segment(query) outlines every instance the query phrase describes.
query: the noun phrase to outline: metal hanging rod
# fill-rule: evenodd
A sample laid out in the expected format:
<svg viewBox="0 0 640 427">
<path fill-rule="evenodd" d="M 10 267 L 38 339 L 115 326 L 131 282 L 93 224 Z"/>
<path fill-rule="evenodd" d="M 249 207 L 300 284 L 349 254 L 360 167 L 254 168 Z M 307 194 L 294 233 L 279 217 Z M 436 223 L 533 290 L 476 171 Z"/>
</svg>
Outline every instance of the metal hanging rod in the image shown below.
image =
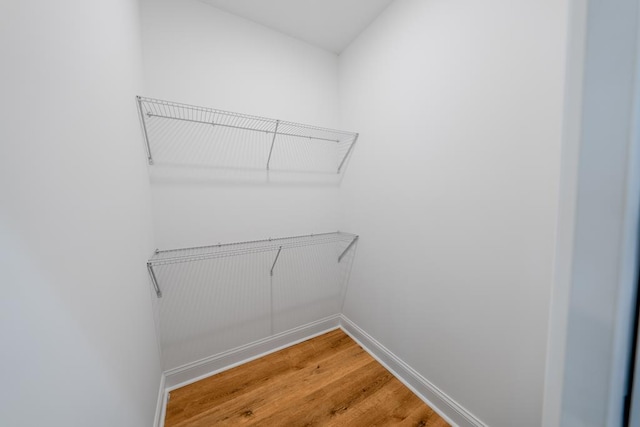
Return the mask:
<svg viewBox="0 0 640 427">
<path fill-rule="evenodd" d="M 156 251 L 153 257 L 149 261 L 153 266 L 170 264 L 241 255 L 285 249 L 338 242 L 351 242 L 355 236 L 354 234 L 341 232 L 316 234 L 251 241 L 230 243 L 207 246 L 160 251 Z"/>
<path fill-rule="evenodd" d="M 280 121 L 276 121 L 276 127 L 273 131 L 269 130 L 254 129 L 249 127 L 238 126 L 221 123 L 189 119 L 181 118 L 149 113 L 146 113 L 147 117 L 151 118 L 152 117 L 196 123 L 242 130 L 258 132 L 270 134 L 274 134 L 274 139 L 276 135 L 296 137 L 339 143 L 340 139 L 334 139 L 311 136 L 282 132 L 278 132 L 277 125 Z"/>
<path fill-rule="evenodd" d="M 257 116 L 244 113 L 240 113 L 182 103 L 146 97 L 139 96 L 135 97 L 146 106 L 145 111 L 170 111 L 169 116 L 175 117 L 180 116 L 178 109 L 185 109 L 197 111 L 203 113 L 211 113 L 223 116 L 236 117 L 249 119 L 255 121 L 260 121 L 269 124 L 274 124 L 279 120 L 261 116 Z M 334 134 L 340 134 L 348 136 L 355 134 L 352 132 L 339 130 L 294 122 L 280 120 L 283 124 L 299 128 L 303 128 L 309 131 L 322 131 Z M 168 107 L 164 110 L 158 110 L 159 107 L 147 106 L 147 104 L 155 104 L 162 107 Z"/>
<path fill-rule="evenodd" d="M 174 162 L 178 159 L 183 162 L 192 153 L 200 153 L 209 149 L 211 143 L 220 138 L 229 143 L 251 140 L 260 141 L 243 132 L 251 132 L 272 135 L 270 148 L 266 159 L 266 169 L 270 170 L 273 165 L 272 157 L 278 157 L 279 163 L 275 168 L 296 168 L 306 158 L 329 162 L 321 168 L 324 172 L 334 160 L 317 155 L 310 155 L 315 152 L 310 146 L 295 144 L 297 152 L 293 156 L 291 151 L 295 145 L 284 144 L 282 149 L 280 144 L 275 144 L 277 136 L 304 140 L 335 143 L 336 161 L 333 171 L 341 172 L 346 161 L 349 156 L 358 137 L 357 133 L 344 131 L 244 114 L 138 96 L 136 97 L 149 165 L 155 164 L 154 155 L 159 156 L 160 161 Z M 220 127 L 230 130 L 225 135 L 200 128 L 171 124 L 172 121 L 197 125 L 208 125 L 213 129 Z M 213 158 L 196 157 L 194 161 L 198 163 L 219 165 L 222 158 L 219 153 Z M 247 152 L 246 162 L 252 162 L 251 158 L 261 151 L 254 153 Z M 202 138 L 203 132 L 208 132 L 209 139 Z M 295 164 L 283 166 L 283 161 Z M 256 144 L 256 150 L 261 150 L 260 144 Z M 236 134 L 236 130 L 242 133 Z"/>
<path fill-rule="evenodd" d="M 155 254 L 163 254 L 180 252 L 184 251 L 201 250 L 220 248 L 234 246 L 272 242 L 278 242 L 286 240 L 294 239 L 317 238 L 328 236 L 332 236 L 338 234 L 343 235 L 356 236 L 352 234 L 338 231 L 336 232 L 319 233 L 313 234 L 299 235 L 275 238 L 263 239 L 247 241 L 221 243 L 213 245 L 190 247 L 165 250 L 156 250 Z"/>
</svg>

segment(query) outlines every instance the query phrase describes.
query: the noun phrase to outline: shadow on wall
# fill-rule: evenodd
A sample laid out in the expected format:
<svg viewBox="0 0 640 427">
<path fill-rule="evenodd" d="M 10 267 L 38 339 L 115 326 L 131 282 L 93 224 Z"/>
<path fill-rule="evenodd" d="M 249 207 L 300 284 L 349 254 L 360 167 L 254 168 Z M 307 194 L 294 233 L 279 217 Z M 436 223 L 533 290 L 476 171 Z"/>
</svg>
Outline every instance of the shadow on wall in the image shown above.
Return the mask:
<svg viewBox="0 0 640 427">
<path fill-rule="evenodd" d="M 153 185 L 164 186 L 201 186 L 205 187 L 220 186 L 257 186 L 306 187 L 339 187 L 343 178 L 343 174 L 334 172 L 283 170 L 268 170 L 264 168 L 250 168 L 188 164 L 183 164 L 164 162 L 155 162 L 150 168 L 150 180 Z"/>
</svg>

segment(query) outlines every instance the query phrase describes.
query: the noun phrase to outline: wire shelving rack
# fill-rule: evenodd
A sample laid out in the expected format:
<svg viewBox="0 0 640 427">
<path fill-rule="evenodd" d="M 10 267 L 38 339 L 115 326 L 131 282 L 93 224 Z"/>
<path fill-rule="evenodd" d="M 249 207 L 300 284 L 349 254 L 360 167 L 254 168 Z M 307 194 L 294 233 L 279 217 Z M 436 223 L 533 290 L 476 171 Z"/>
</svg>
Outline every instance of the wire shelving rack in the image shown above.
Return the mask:
<svg viewBox="0 0 640 427">
<path fill-rule="evenodd" d="M 156 251 L 146 265 L 157 296 L 153 299 L 154 315 L 160 344 L 163 368 L 167 370 L 176 369 L 243 345 L 300 327 L 341 313 L 346 294 L 358 236 L 350 233 L 335 232 L 329 233 L 214 245 L 201 247 Z"/>
<path fill-rule="evenodd" d="M 138 96 L 137 101 L 147 152 L 149 165 L 164 163 L 232 168 L 314 172 L 342 172 L 358 138 L 358 133 L 349 132 L 286 121 Z"/>
<path fill-rule="evenodd" d="M 160 266 L 188 263 L 206 260 L 266 252 L 275 252 L 275 257 L 269 273 L 272 277 L 281 251 L 308 246 L 337 243 L 343 244 L 337 259 L 339 264 L 359 239 L 358 235 L 338 231 L 335 232 L 259 240 L 229 243 L 205 246 L 166 250 L 157 250 L 147 264 L 147 268 L 157 296 L 162 298 L 162 294 L 154 268 Z"/>
</svg>

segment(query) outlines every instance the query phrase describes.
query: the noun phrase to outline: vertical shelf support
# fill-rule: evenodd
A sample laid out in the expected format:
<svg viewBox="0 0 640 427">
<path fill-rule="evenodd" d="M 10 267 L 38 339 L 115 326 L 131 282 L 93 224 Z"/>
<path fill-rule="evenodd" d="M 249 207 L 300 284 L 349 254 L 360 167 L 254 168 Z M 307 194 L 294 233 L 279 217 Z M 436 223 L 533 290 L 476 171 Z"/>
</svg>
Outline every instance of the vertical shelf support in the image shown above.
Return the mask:
<svg viewBox="0 0 640 427">
<path fill-rule="evenodd" d="M 150 166 L 154 164 L 151 152 L 150 144 L 144 115 L 144 111 L 142 107 L 142 99 L 140 96 L 136 96 L 140 115 L 140 119 L 142 123 L 143 132 L 145 140 L 147 150 L 148 158 L 148 162 Z"/>
<path fill-rule="evenodd" d="M 270 275 L 273 276 L 274 269 L 277 262 L 282 249 L 282 246 L 280 246 L 277 253 L 273 263 L 272 267 L 270 271 Z"/>
<path fill-rule="evenodd" d="M 338 175 L 340 173 L 343 166 L 348 157 L 357 141 L 359 136 L 359 134 L 356 134 L 354 139 L 350 146 L 349 147 L 338 168 L 337 171 Z"/>
<path fill-rule="evenodd" d="M 279 119 L 278 121 L 277 119 L 275 128 L 271 146 L 268 158 L 266 169 L 269 170 L 270 158 L 271 160 L 272 153 L 274 146 L 277 134 L 278 134 L 278 129 L 280 121 Z"/>
<path fill-rule="evenodd" d="M 338 263 L 340 263 L 342 259 L 348 252 L 353 246 L 356 242 L 358 240 L 359 236 L 355 236 L 354 238 L 344 250 L 338 258 Z"/>
<path fill-rule="evenodd" d="M 147 268 L 153 285 L 156 293 L 157 297 L 160 298 L 162 297 L 162 293 L 157 282 L 157 280 L 151 262 L 147 262 Z"/>
</svg>

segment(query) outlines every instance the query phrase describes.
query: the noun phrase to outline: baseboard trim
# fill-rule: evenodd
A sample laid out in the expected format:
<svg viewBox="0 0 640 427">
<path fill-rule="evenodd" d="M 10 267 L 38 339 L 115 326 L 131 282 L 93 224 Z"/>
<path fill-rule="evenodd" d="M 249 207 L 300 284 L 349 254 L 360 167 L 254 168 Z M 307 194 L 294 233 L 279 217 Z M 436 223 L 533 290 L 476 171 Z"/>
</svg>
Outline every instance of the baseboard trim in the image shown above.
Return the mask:
<svg viewBox="0 0 640 427">
<path fill-rule="evenodd" d="M 367 352 L 379 362 L 451 425 L 462 427 L 486 427 L 488 426 L 443 392 L 358 326 L 345 316 L 341 314 L 340 328 L 363 347 Z"/>
<path fill-rule="evenodd" d="M 166 406 L 166 378 L 164 373 L 161 373 L 159 388 L 156 408 L 153 427 L 163 427 L 164 425 L 165 414 Z"/>
<path fill-rule="evenodd" d="M 465 427 L 486 427 L 488 426 L 421 375 L 344 315 L 334 315 L 281 333 L 165 372 L 161 376 L 154 426 L 163 427 L 168 393 L 173 390 L 235 367 L 339 328 L 351 337 L 388 370 L 452 426 Z"/>
<path fill-rule="evenodd" d="M 334 315 L 266 338 L 254 342 L 180 367 L 165 372 L 165 388 L 168 392 L 256 359 L 325 333 L 340 328 L 340 315 Z"/>
</svg>

